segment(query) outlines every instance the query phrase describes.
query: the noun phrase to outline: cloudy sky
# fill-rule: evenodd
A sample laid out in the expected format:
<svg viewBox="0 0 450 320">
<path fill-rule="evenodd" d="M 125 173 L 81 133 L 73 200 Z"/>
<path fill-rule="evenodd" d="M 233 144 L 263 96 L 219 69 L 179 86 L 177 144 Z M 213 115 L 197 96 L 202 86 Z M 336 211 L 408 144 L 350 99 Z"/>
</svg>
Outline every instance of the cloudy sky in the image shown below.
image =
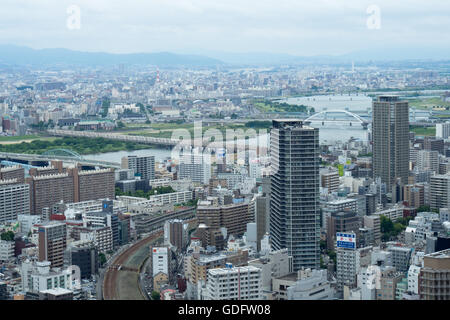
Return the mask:
<svg viewBox="0 0 450 320">
<path fill-rule="evenodd" d="M 260 52 L 285 53 L 304 56 L 315 55 L 333 55 L 347 53 L 382 45 L 406 48 L 450 48 L 450 1 L 446 0 L 282 0 L 45 0 L 1 0 L 0 21 L 0 44 L 26 45 L 35 48 L 64 48 L 86 51 L 100 51 L 118 53 L 168 51 L 182 53 L 199 53 L 211 51 L 236 52 Z M 73 5 L 80 9 L 79 29 L 75 11 L 67 10 Z"/>
</svg>

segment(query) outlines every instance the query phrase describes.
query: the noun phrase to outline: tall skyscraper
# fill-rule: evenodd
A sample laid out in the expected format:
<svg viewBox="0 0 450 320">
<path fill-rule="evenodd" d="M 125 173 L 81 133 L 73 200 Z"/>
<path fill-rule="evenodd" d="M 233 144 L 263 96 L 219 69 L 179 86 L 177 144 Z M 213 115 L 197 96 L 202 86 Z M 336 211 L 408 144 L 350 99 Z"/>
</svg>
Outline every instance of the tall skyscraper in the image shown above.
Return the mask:
<svg viewBox="0 0 450 320">
<path fill-rule="evenodd" d="M 320 221 L 319 198 L 319 130 L 306 125 L 301 121 L 293 119 L 273 120 L 270 138 L 271 173 L 270 230 L 273 249 L 277 250 L 287 248 L 289 253 L 293 258 L 293 268 L 295 272 L 303 267 L 319 269 L 320 257 Z"/>
<path fill-rule="evenodd" d="M 373 101 L 373 121 L 372 125 L 373 137 L 373 172 L 374 178 L 380 177 L 382 183 L 386 183 L 386 188 L 390 191 L 397 178 L 401 178 L 401 183 L 408 184 L 409 164 L 409 109 L 408 102 L 399 100 L 398 96 L 379 96 L 377 101 Z"/>
</svg>

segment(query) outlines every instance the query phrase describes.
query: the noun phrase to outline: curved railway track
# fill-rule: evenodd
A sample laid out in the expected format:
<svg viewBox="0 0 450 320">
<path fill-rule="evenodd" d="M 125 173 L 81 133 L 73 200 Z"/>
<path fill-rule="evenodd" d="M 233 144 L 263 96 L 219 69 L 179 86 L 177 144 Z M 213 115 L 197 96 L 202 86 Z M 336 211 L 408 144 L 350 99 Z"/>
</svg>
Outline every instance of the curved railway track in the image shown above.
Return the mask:
<svg viewBox="0 0 450 320">
<path fill-rule="evenodd" d="M 123 252 L 118 256 L 114 259 L 106 271 L 103 283 L 103 300 L 116 300 L 120 298 L 117 291 L 117 283 L 119 272 L 124 271 L 129 271 L 139 273 L 139 268 L 132 268 L 123 265 L 133 256 L 133 254 L 143 246 L 147 245 L 164 234 L 162 230 L 152 234 L 148 237 L 141 240 Z"/>
</svg>

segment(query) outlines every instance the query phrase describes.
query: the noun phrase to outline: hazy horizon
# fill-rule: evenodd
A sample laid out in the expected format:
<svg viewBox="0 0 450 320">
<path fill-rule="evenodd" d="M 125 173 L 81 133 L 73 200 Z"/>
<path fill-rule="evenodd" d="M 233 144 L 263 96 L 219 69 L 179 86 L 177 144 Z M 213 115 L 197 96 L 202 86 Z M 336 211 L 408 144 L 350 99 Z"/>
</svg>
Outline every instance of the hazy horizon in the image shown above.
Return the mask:
<svg viewBox="0 0 450 320">
<path fill-rule="evenodd" d="M 170 52 L 182 54 L 202 54 L 207 56 L 215 52 L 230 54 L 241 53 L 260 53 L 285 54 L 304 57 L 321 55 L 334 56 L 369 50 L 381 47 L 404 48 L 412 50 L 423 48 L 430 51 L 448 51 L 450 47 L 450 21 L 449 16 L 450 2 L 436 0 L 426 1 L 411 0 L 405 4 L 384 0 L 376 1 L 358 0 L 340 1 L 318 0 L 313 3 L 297 0 L 261 1 L 214 0 L 154 0 L 146 1 L 130 0 L 126 2 L 115 0 L 78 1 L 52 0 L 33 1 L 29 0 L 4 0 L 0 14 L 0 44 L 9 44 L 37 49 L 48 48 L 62 48 L 84 52 L 135 53 Z"/>
</svg>

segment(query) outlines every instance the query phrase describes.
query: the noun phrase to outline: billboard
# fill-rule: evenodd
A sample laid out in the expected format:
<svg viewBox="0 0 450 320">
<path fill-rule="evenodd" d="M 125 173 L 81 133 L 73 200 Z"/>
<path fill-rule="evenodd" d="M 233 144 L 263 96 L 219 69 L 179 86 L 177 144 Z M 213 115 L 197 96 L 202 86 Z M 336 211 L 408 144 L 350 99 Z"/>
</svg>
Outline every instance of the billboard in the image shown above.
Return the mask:
<svg viewBox="0 0 450 320">
<path fill-rule="evenodd" d="M 356 247 L 356 235 L 353 233 L 337 233 L 336 236 L 337 246 L 338 248 L 342 248 L 355 249 Z"/>
</svg>

